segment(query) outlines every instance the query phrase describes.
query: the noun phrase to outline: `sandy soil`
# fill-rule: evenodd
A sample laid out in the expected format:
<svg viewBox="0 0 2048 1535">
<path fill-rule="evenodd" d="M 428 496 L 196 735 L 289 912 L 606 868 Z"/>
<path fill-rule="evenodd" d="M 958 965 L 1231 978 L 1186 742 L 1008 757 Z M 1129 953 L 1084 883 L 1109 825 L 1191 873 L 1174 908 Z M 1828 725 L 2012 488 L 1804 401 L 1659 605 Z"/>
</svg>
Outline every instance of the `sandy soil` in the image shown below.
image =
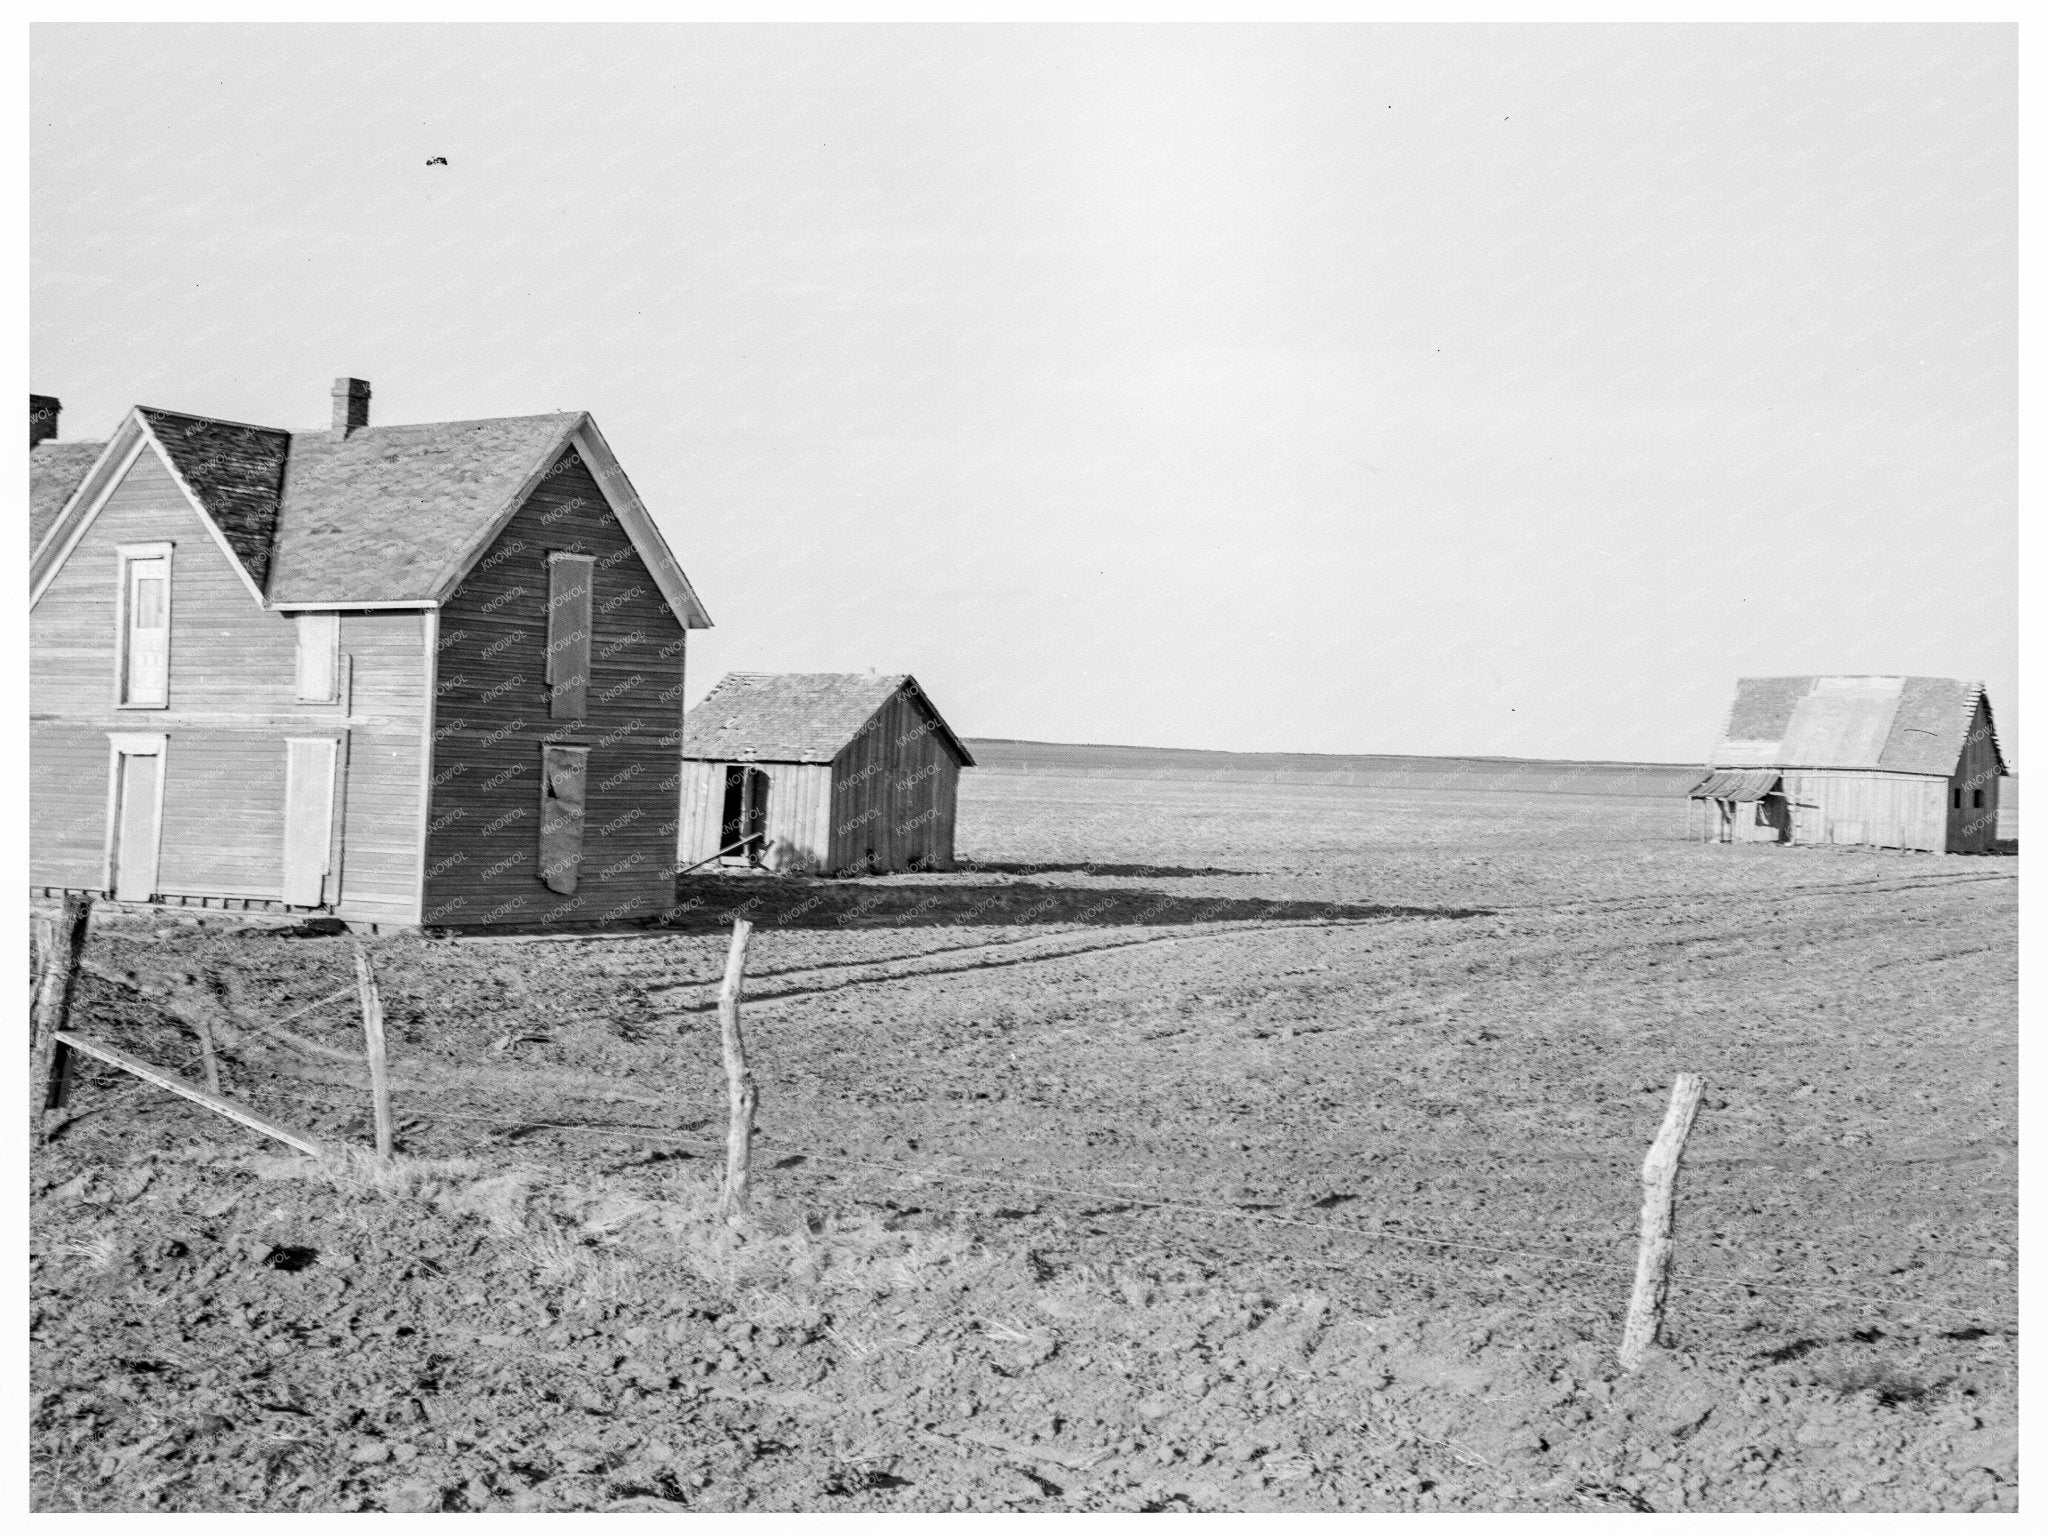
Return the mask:
<svg viewBox="0 0 2048 1535">
<path fill-rule="evenodd" d="M 2006 1509 L 2015 1507 L 2015 860 L 1691 844 L 1670 801 L 967 774 L 961 873 L 833 882 L 690 878 L 669 930 L 577 941 L 373 940 L 396 1062 L 401 1159 L 302 1158 L 109 1070 L 83 1069 L 71 1121 L 33 1161 L 33 1489 L 39 1509 L 1020 1508 Z M 351 984 L 346 938 L 153 914 L 101 919 L 77 1026 L 155 1062 L 190 1063 L 199 1012 L 220 1032 L 229 1092 L 342 1146 L 370 1138 L 352 1004 L 312 1005 Z M 1680 1069 L 1709 1083 L 1679 1186 L 1679 1263 L 1664 1351 L 1632 1378 L 1612 1358 L 1630 1280 L 1640 1161 Z M 711 1000 L 734 910 L 757 921 L 746 1016 L 762 1097 L 756 1220 L 736 1238 L 712 1218 L 724 1098 Z"/>
</svg>

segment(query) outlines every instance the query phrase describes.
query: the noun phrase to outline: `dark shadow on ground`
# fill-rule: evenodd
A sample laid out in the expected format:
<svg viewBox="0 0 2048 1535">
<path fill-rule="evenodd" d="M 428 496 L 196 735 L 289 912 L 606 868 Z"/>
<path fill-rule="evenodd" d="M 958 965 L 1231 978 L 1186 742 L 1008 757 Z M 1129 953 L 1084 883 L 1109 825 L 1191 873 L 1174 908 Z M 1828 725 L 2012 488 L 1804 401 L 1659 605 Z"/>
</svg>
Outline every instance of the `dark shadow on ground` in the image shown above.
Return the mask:
<svg viewBox="0 0 2048 1535">
<path fill-rule="evenodd" d="M 975 862 L 963 860 L 959 865 L 959 872 L 970 875 L 987 874 L 1022 876 L 1075 873 L 1099 877 L 1186 878 L 1219 876 L 1252 877 L 1255 871 L 1212 867 L 1194 867 L 1076 862 Z"/>
<path fill-rule="evenodd" d="M 966 875 L 958 882 L 897 884 L 790 880 L 765 877 L 680 877 L 677 908 L 658 925 L 669 930 L 702 931 L 728 927 L 735 916 L 770 927 L 833 929 L 1082 925 L 1107 927 L 1181 925 L 1222 922 L 1348 922 L 1394 918 L 1465 918 L 1493 915 L 1484 909 L 1379 905 L 1321 901 L 1178 896 L 1144 888 L 1094 889 L 1016 881 L 983 884 Z"/>
</svg>

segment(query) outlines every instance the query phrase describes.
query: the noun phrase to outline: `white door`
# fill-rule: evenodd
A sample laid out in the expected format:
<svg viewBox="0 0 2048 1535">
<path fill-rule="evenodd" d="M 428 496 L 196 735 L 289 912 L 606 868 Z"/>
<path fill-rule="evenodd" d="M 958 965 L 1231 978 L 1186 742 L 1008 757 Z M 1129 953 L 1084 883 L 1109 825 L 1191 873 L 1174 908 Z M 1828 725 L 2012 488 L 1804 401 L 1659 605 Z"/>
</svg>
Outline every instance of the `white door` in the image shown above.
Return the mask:
<svg viewBox="0 0 2048 1535">
<path fill-rule="evenodd" d="M 117 750 L 110 855 L 112 892 L 118 902 L 147 902 L 155 894 L 159 845 L 162 759 L 160 752 Z"/>
<path fill-rule="evenodd" d="M 338 741 L 332 738 L 288 739 L 282 899 L 287 906 L 318 907 L 325 903 L 327 878 L 331 865 L 333 813 Z"/>
</svg>

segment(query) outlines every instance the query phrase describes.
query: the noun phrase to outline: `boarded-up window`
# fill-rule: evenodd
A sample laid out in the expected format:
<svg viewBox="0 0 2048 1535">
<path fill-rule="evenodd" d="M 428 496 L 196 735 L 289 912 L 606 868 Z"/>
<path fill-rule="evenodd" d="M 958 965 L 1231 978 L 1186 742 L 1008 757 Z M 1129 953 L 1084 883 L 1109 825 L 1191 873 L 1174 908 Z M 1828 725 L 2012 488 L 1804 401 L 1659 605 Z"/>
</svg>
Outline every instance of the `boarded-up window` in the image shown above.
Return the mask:
<svg viewBox="0 0 2048 1535">
<path fill-rule="evenodd" d="M 548 637 L 546 680 L 550 689 L 550 716 L 557 719 L 583 719 L 586 714 L 590 674 L 594 556 L 551 552 L 549 559 Z"/>
<path fill-rule="evenodd" d="M 339 614 L 329 613 L 302 613 L 297 616 L 296 697 L 299 702 L 335 702 L 338 677 Z"/>
<path fill-rule="evenodd" d="M 120 703 L 126 706 L 165 707 L 168 703 L 168 658 L 170 623 L 170 559 L 167 547 L 154 545 L 165 552 L 144 555 L 140 550 L 124 557 L 122 614 Z"/>
<path fill-rule="evenodd" d="M 332 865 L 332 839 L 339 742 L 330 738 L 313 739 L 287 739 L 286 799 L 281 900 L 290 907 L 317 907 L 327 904 L 327 884 Z"/>
<path fill-rule="evenodd" d="M 576 891 L 583 849 L 588 748 L 543 744 L 542 800 L 537 874 L 549 889 L 568 896 Z"/>
</svg>

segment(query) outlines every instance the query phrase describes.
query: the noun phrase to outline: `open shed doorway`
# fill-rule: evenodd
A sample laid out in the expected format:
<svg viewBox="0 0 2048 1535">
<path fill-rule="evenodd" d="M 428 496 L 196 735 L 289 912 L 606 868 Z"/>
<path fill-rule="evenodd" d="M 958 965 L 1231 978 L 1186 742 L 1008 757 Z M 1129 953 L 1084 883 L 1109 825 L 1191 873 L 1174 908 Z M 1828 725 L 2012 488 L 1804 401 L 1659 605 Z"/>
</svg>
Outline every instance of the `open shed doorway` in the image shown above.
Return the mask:
<svg viewBox="0 0 2048 1535">
<path fill-rule="evenodd" d="M 1763 830 L 1758 840 L 1783 843 L 1791 840 L 1792 814 L 1788 798 L 1783 792 L 1775 790 L 1760 797 L 1755 804 L 1755 825 Z"/>
<path fill-rule="evenodd" d="M 768 802 L 770 779 L 765 772 L 757 768 L 735 765 L 726 768 L 720 840 L 720 863 L 756 865 L 760 862 L 765 851 Z"/>
</svg>

